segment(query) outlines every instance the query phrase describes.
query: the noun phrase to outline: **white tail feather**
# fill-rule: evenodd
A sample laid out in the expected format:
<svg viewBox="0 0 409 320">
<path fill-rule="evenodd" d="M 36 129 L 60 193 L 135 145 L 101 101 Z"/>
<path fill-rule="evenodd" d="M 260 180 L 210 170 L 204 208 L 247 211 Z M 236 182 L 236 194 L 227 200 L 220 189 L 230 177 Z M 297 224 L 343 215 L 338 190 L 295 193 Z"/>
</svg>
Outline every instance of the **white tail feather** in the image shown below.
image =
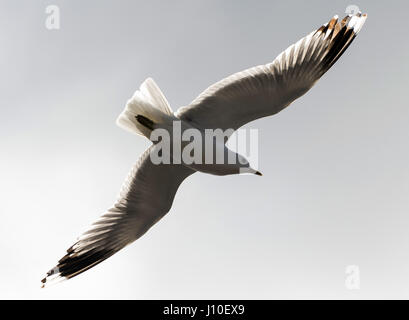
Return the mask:
<svg viewBox="0 0 409 320">
<path fill-rule="evenodd" d="M 173 113 L 166 99 L 152 78 L 147 78 L 142 84 L 139 89 L 134 94 L 131 99 L 128 100 L 124 110 L 118 117 L 116 122 L 118 126 L 132 133 L 138 134 L 150 138 L 151 130 L 141 124 L 137 121 L 136 116 L 141 115 L 152 121 L 156 124 L 160 124 L 168 122 L 173 118 Z"/>
<path fill-rule="evenodd" d="M 147 78 L 142 84 L 140 87 L 140 91 L 147 97 L 148 97 L 150 103 L 154 106 L 159 109 L 163 112 L 167 114 L 172 116 L 173 112 L 168 102 L 163 94 L 155 82 L 152 78 Z"/>
</svg>

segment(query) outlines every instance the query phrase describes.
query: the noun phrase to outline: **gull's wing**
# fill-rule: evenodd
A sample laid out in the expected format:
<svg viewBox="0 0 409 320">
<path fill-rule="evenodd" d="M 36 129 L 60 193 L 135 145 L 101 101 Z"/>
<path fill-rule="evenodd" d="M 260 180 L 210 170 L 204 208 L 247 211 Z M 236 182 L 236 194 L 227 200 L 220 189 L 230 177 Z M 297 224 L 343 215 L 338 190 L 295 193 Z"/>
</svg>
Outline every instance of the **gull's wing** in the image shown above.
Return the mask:
<svg viewBox="0 0 409 320">
<path fill-rule="evenodd" d="M 174 197 L 179 186 L 194 171 L 182 165 L 155 164 L 151 162 L 150 153 L 157 146 L 153 145 L 144 152 L 133 168 L 123 186 L 116 204 L 103 215 L 79 238 L 75 244 L 68 249 L 66 255 L 58 262 L 57 266 L 50 270 L 42 281 L 44 285 L 51 280 L 64 278 L 69 279 L 85 271 L 106 259 L 141 236 L 170 210 Z"/>
<path fill-rule="evenodd" d="M 235 74 L 223 80 L 212 85 L 201 94 L 188 106 L 180 108 L 175 115 L 181 119 L 191 122 L 204 129 L 236 129 L 253 120 L 278 113 L 296 99 L 306 93 L 314 84 L 339 58 L 352 42 L 366 20 L 366 15 L 359 14 L 348 16 L 339 22 L 336 16 L 329 22 L 291 46 L 277 57 L 272 63 L 255 67 Z"/>
</svg>

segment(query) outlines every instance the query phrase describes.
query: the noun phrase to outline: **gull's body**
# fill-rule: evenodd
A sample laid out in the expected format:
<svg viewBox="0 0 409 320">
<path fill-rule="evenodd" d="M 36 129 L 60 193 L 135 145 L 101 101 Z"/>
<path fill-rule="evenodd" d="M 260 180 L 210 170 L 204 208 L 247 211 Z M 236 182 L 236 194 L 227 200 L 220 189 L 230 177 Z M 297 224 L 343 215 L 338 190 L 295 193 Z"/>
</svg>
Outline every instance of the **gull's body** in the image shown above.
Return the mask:
<svg viewBox="0 0 409 320">
<path fill-rule="evenodd" d="M 209 87 L 190 104 L 174 113 L 162 93 L 151 79 L 147 80 L 128 102 L 127 107 L 118 119 L 118 124 L 125 129 L 149 137 L 152 130 L 148 130 L 151 124 L 166 127 L 172 120 L 180 120 L 183 128 L 235 130 L 247 123 L 256 119 L 276 114 L 308 91 L 323 74 L 334 64 L 354 39 L 365 21 L 366 15 L 358 14 L 346 17 L 340 22 L 335 16 L 329 23 L 314 31 L 280 54 L 272 63 L 255 67 L 233 75 Z M 219 167 L 215 165 L 157 164 L 152 163 L 150 154 L 157 151 L 158 145 L 154 144 L 145 151 L 131 171 L 122 188 L 117 202 L 70 248 L 55 268 L 51 269 L 43 280 L 43 284 L 54 278 L 72 278 L 106 259 L 141 236 L 170 210 L 174 197 L 179 186 L 186 178 L 197 171 L 219 175 L 239 173 L 238 169 L 247 168 L 249 172 L 255 173 L 248 164 L 235 167 Z M 224 144 L 218 147 L 229 153 Z M 150 121 L 147 125 L 145 119 Z"/>
</svg>

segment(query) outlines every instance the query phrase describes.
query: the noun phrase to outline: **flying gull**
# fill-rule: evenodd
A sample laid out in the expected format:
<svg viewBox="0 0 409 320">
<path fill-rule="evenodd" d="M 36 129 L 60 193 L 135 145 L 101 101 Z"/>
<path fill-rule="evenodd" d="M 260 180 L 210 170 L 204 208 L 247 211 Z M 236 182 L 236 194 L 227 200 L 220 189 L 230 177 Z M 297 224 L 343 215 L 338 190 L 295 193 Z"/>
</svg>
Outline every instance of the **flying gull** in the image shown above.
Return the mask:
<svg viewBox="0 0 409 320">
<path fill-rule="evenodd" d="M 340 20 L 335 16 L 327 23 L 292 45 L 278 56 L 272 63 L 251 68 L 228 77 L 212 85 L 197 97 L 192 103 L 173 112 L 163 94 L 152 79 L 147 79 L 127 103 L 124 111 L 120 115 L 116 123 L 122 128 L 149 138 L 153 130 L 157 128 L 169 129 L 170 124 L 176 120 L 181 122 L 182 129 L 193 128 L 200 130 L 209 129 L 236 130 L 246 123 L 264 117 L 276 114 L 308 91 L 315 83 L 340 57 L 353 41 L 366 20 L 366 14 L 357 13 Z M 241 158 L 238 164 L 205 165 L 180 163 L 176 164 L 153 163 L 150 155 L 156 151 L 157 144 L 153 143 L 142 155 L 132 169 L 121 190 L 117 202 L 90 227 L 67 251 L 65 256 L 59 260 L 57 266 L 50 270 L 42 281 L 42 287 L 56 280 L 69 279 L 89 269 L 108 258 L 143 235 L 170 210 L 176 192 L 180 184 L 189 176 L 197 171 L 218 175 L 235 174 L 246 172 L 261 175 L 258 171 L 251 168 L 248 162 L 239 155 L 234 156 Z M 222 148 L 226 154 L 230 152 L 223 143 L 215 148 Z"/>
</svg>

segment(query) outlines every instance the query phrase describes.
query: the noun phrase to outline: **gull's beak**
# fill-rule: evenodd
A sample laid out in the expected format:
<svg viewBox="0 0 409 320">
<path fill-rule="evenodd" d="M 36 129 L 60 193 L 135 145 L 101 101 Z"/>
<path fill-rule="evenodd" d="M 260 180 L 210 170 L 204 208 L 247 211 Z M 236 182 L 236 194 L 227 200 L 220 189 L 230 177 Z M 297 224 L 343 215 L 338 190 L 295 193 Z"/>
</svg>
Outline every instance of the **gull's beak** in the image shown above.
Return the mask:
<svg viewBox="0 0 409 320">
<path fill-rule="evenodd" d="M 245 167 L 247 168 L 242 168 L 240 169 L 240 173 L 245 173 L 254 174 L 260 176 L 262 176 L 262 173 L 250 167 Z"/>
</svg>

